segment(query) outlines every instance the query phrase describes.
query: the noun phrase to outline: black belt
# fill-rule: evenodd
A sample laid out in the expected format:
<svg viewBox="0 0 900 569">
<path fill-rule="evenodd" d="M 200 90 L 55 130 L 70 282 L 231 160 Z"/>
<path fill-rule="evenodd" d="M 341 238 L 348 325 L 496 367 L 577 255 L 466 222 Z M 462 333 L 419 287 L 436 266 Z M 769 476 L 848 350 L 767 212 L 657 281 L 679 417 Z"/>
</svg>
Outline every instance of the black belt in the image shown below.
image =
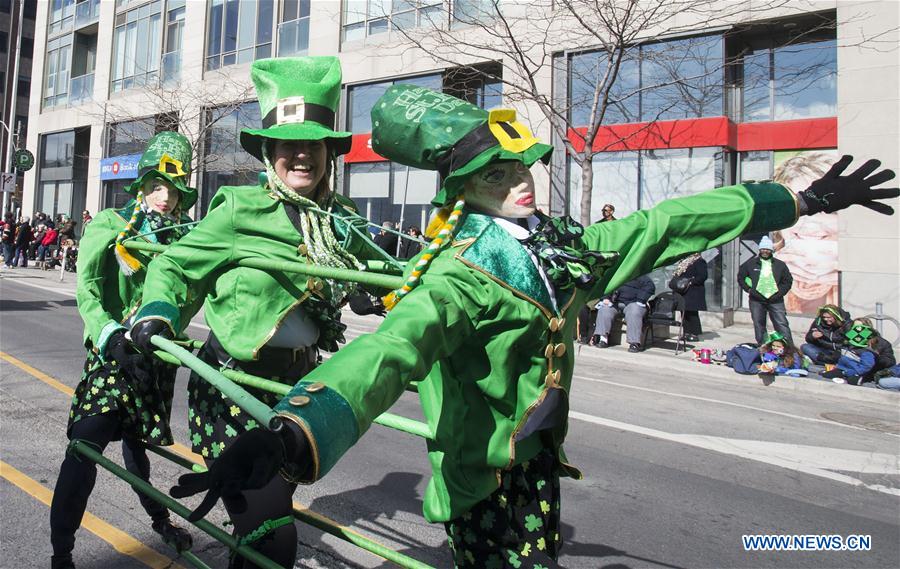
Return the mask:
<svg viewBox="0 0 900 569">
<path fill-rule="evenodd" d="M 235 359 L 227 352 L 215 335 L 211 331 L 205 347 L 210 350 L 222 366 L 262 377 L 284 376 L 301 362 L 309 364 L 313 368 L 318 358 L 318 351 L 315 346 L 296 348 L 287 348 L 264 346 L 258 350 L 257 360 L 245 361 Z"/>
</svg>

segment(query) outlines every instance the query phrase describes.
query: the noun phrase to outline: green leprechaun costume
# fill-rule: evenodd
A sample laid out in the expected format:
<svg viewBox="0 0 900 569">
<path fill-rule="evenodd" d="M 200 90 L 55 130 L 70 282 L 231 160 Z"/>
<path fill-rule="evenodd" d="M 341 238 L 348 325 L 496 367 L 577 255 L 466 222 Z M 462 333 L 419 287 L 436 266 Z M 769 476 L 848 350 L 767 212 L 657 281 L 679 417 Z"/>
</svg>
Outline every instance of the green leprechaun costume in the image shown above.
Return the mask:
<svg viewBox="0 0 900 569">
<path fill-rule="evenodd" d="M 886 176 L 865 177 L 878 167 L 867 164 L 863 175 L 840 177 L 850 158 L 797 198 L 782 185 L 771 183 L 737 185 L 668 201 L 620 220 L 583 227 L 567 218 L 551 219 L 527 207 L 533 200 L 533 180 L 526 167 L 550 154 L 509 111 L 484 111 L 451 96 L 404 84 L 390 88 L 372 109 L 373 149 L 393 161 L 440 171 L 445 181 L 435 204 L 443 207 L 443 224 L 429 248 L 409 263 L 406 284 L 385 303 L 394 307 L 375 333 L 360 336 L 297 384 L 276 406 L 287 426 L 275 432 L 258 429 L 241 436 L 208 473 L 184 475 L 178 482 L 181 496 L 209 488 L 209 495 L 251 487 L 264 467 L 273 475 L 279 469 L 308 484 L 324 476 L 380 415 L 400 397 L 411 381 L 416 381 L 424 415 L 433 435 L 427 446 L 433 475 L 424 498 L 424 514 L 430 522 L 445 522 L 457 567 L 555 567 L 559 544 L 559 475 L 581 477 L 563 453 L 574 359 L 572 345 L 577 311 L 586 299 L 610 292 L 629 280 L 684 257 L 725 243 L 741 235 L 783 228 L 795 222 L 799 214 L 840 209 L 854 203 L 883 205 L 872 200 L 898 195 L 896 190 L 870 190 Z M 492 213 L 530 211 L 524 216 Z M 254 463 L 253 477 L 241 468 Z"/>
<path fill-rule="evenodd" d="M 186 237 L 155 260 L 149 272 L 140 309 L 132 335 L 137 341 L 161 330 L 177 334 L 194 317 L 185 300 L 194 297 L 205 298 L 204 315 L 212 333 L 198 355 L 213 367 L 226 367 L 292 385 L 317 364 L 318 348 L 333 352 L 344 339 L 339 309 L 356 287 L 349 283 L 237 265 L 243 258 L 361 270 L 365 259 L 379 259 L 383 256 L 372 241 L 352 201 L 331 191 L 329 181 L 335 158 L 349 150 L 351 133 L 333 130 L 341 89 L 341 67 L 336 57 L 307 57 L 260 60 L 252 63 L 251 74 L 259 100 L 263 128 L 241 131 L 242 148 L 265 163 L 267 176 L 259 186 L 221 187 L 212 199 L 207 215 Z M 194 373 L 189 380 L 189 423 L 192 449 L 208 460 L 215 460 L 237 435 L 257 426 L 251 416 Z M 258 534 L 260 520 L 279 520 L 275 530 L 259 542 L 261 551 L 280 564 L 292 565 L 297 537 L 290 516 L 292 487 L 285 484 L 270 488 L 243 513 L 227 504 L 238 535 Z M 257 398 L 274 406 L 279 398 L 267 391 L 247 388 Z M 291 185 L 299 179 L 299 188 L 314 179 L 316 185 L 304 191 Z"/>
<path fill-rule="evenodd" d="M 124 336 L 132 316 L 138 309 L 151 256 L 142 252 L 131 253 L 122 246 L 123 239 L 134 238 L 153 243 L 171 244 L 187 233 L 190 219 L 180 213 L 192 206 L 196 199 L 196 190 L 187 186 L 191 168 L 191 146 L 181 134 L 166 131 L 158 134 L 150 140 L 138 163 L 139 177 L 124 190 L 136 197 L 123 208 L 102 210 L 87 227 L 80 244 L 77 266 L 78 285 L 76 295 L 79 312 L 84 322 L 84 343 L 87 353 L 82 379 L 76 387 L 70 411 L 67 433 L 70 439 L 84 440 L 102 449 L 112 440 L 124 438 L 123 450 L 129 470 L 145 479 L 149 478 L 149 462 L 139 441 L 161 445 L 173 444 L 169 423 L 175 379 L 175 368 L 139 354 L 130 348 Z M 51 524 L 55 563 L 70 563 L 75 530 L 79 527 L 96 473 L 95 463 L 68 454 L 61 468 L 51 510 Z M 154 521 L 154 526 L 165 538 L 183 546 L 191 540 L 184 530 L 171 525 L 166 508 L 139 493 L 142 504 Z M 162 212 L 152 206 L 160 195 L 167 198 L 170 193 L 178 195 L 168 200 L 177 203 L 172 211 Z"/>
</svg>

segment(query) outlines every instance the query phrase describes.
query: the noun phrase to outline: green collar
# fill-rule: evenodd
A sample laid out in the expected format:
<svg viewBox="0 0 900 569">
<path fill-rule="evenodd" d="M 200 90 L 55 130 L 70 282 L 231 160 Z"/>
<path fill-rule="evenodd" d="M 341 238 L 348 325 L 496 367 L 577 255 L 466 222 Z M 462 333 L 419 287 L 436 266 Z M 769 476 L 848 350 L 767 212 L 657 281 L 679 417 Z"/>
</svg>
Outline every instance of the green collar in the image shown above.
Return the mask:
<svg viewBox="0 0 900 569">
<path fill-rule="evenodd" d="M 553 312 L 551 298 L 542 278 L 524 247 L 504 229 L 494 222 L 490 216 L 469 212 L 465 217 L 455 237 L 457 241 L 475 239 L 474 243 L 464 249 L 462 258 L 480 268 L 517 291 L 543 305 L 548 311 Z"/>
</svg>

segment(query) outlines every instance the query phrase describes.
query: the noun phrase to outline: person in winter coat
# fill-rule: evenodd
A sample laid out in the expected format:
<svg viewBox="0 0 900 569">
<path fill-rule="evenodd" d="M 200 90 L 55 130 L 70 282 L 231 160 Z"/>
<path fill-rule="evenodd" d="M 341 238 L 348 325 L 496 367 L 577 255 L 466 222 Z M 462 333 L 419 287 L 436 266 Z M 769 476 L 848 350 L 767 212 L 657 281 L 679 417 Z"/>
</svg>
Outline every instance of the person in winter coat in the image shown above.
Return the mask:
<svg viewBox="0 0 900 569">
<path fill-rule="evenodd" d="M 52 227 L 48 227 L 45 232 L 38 249 L 37 256 L 37 263 L 42 268 L 46 268 L 48 262 L 46 259 L 49 255 L 52 260 L 52 248 L 55 247 L 58 239 L 58 231 Z"/>
<path fill-rule="evenodd" d="M 876 373 L 882 370 L 890 368 L 897 364 L 892 344 L 877 331 L 869 318 L 859 318 L 852 321 L 853 325 L 861 324 L 871 329 L 874 333 L 869 345 L 876 355 L 876 361 L 872 370 L 862 376 L 862 382 L 866 382 L 873 381 Z"/>
<path fill-rule="evenodd" d="M 416 240 L 405 238 L 400 242 L 400 251 L 397 258 L 403 260 L 408 260 L 417 255 L 425 246 L 420 242 L 423 238 L 421 230 L 416 226 L 409 226 L 406 232 L 408 235 L 416 239 Z"/>
<path fill-rule="evenodd" d="M 806 375 L 806 369 L 810 363 L 805 356 L 794 346 L 789 343 L 779 332 L 774 332 L 768 335 L 764 344 L 759 349 L 762 362 L 759 367 L 760 373 L 782 375 Z"/>
<path fill-rule="evenodd" d="M 384 300 L 391 311 L 374 333 L 361 335 L 294 385 L 274 408 L 282 421 L 279 429 L 258 428 L 242 433 L 205 473 L 184 474 L 179 480 L 177 495 L 209 491 L 193 516 L 204 515 L 219 498 L 233 501 L 283 475 L 309 484 L 322 478 L 360 441 L 377 416 L 389 409 L 415 381 L 430 435 L 427 446 L 432 475 L 422 502 L 426 520 L 444 524 L 457 568 L 513 567 L 517 569 L 556 568 L 561 545 L 561 476 L 583 477 L 564 454 L 575 356 L 572 344 L 577 312 L 587 299 L 611 293 L 630 280 L 696 252 L 707 250 L 747 233 L 768 231 L 793 224 L 798 216 L 860 203 L 882 206 L 872 198 L 900 196 L 900 190 L 873 190 L 866 179 L 878 166 L 869 162 L 858 174 L 839 176 L 850 162 L 849 156 L 798 197 L 776 183 L 746 184 L 664 201 L 619 220 L 584 227 L 567 217 L 550 218 L 535 208 L 535 182 L 529 168 L 539 160 L 548 161 L 553 149 L 533 136 L 510 109 L 484 110 L 452 96 L 412 85 L 393 85 L 372 109 L 373 151 L 400 164 L 440 171 L 443 184 L 433 202 L 439 209 L 427 234 L 436 236 L 427 249 L 406 267 L 405 283 Z M 890 174 L 872 175 L 872 181 L 886 181 Z"/>
<path fill-rule="evenodd" d="M 678 279 L 687 279 L 688 284 L 687 288 L 676 292 L 684 296 L 684 340 L 691 342 L 697 342 L 702 333 L 702 329 L 699 312 L 707 310 L 705 283 L 708 277 L 708 264 L 699 253 L 685 258 L 676 265 L 669 287 L 675 290 L 675 284 L 681 284 Z"/>
<path fill-rule="evenodd" d="M 844 333 L 852 325 L 849 313 L 835 305 L 827 304 L 819 307 L 816 317 L 811 324 L 805 338 L 806 342 L 800 346 L 801 351 L 814 362 L 821 363 L 836 363 L 833 361 L 825 361 L 830 359 L 828 355 L 841 350 L 845 342 Z"/>
<path fill-rule="evenodd" d="M 188 231 L 181 225 L 191 220 L 181 213 L 195 203 L 197 191 L 187 186 L 191 165 L 191 146 L 185 136 L 166 130 L 149 140 L 139 162 L 139 177 L 124 190 L 135 197 L 122 209 L 108 209 L 101 211 L 85 232 L 78 261 L 77 305 L 84 324 L 83 337 L 87 355 L 81 380 L 76 387 L 70 408 L 67 435 L 70 440 L 83 440 L 101 453 L 113 441 L 121 439 L 124 462 L 129 472 L 149 482 L 150 462 L 143 444 L 170 445 L 174 442 L 169 423 L 177 368 L 136 352 L 126 338 L 127 325 L 139 306 L 148 266 L 155 262 L 150 254 L 129 251 L 121 244 L 124 239 L 140 235 L 141 241 L 165 245 L 174 243 Z M 75 538 L 96 480 L 96 463 L 69 451 L 63 460 L 57 479 L 50 510 L 51 569 L 72 569 Z M 138 492 L 141 505 L 152 521 L 151 528 L 177 550 L 189 548 L 192 541 L 189 532 L 171 522 L 167 507 Z"/>
<path fill-rule="evenodd" d="M 625 283 L 613 293 L 601 299 L 597 306 L 597 316 L 593 339 L 594 345 L 600 348 L 608 347 L 608 336 L 615 318 L 619 313 L 623 313 L 627 327 L 626 338 L 629 345 L 629 352 L 639 352 L 642 348 L 642 339 L 643 321 L 648 309 L 648 301 L 655 293 L 655 286 L 652 280 L 645 274 L 637 278 Z"/>
<path fill-rule="evenodd" d="M 741 265 L 738 274 L 738 285 L 749 294 L 749 307 L 757 344 L 763 344 L 767 335 L 766 318 L 770 318 L 775 330 L 793 344 L 792 337 L 787 318 L 784 297 L 791 288 L 793 280 L 790 271 L 784 262 L 774 258 L 774 244 L 768 236 L 764 236 L 759 243 L 759 254 Z"/>
<path fill-rule="evenodd" d="M 28 217 L 25 217 L 16 229 L 15 242 L 15 252 L 13 262 L 13 266 L 19 266 L 19 261 L 21 258 L 21 267 L 27 267 L 28 257 L 28 248 L 34 238 L 34 234 Z"/>
<path fill-rule="evenodd" d="M 829 378 L 836 383 L 849 383 L 855 385 L 861 384 L 863 378 L 873 373 L 878 360 L 878 354 L 875 349 L 878 344 L 878 334 L 873 328 L 856 320 L 853 325 L 845 334 L 847 346 L 843 349 L 833 369 L 822 374 L 822 377 Z"/>
<path fill-rule="evenodd" d="M 7 268 L 12 268 L 15 251 L 15 243 L 16 225 L 12 214 L 5 214 L 4 221 L 0 235 L 0 242 L 3 248 L 4 263 Z"/>
<path fill-rule="evenodd" d="M 374 243 L 380 247 L 383 250 L 393 257 L 397 255 L 398 251 L 398 235 L 393 232 L 395 228 L 394 223 L 390 221 L 385 221 L 381 230 L 374 238 Z"/>
</svg>

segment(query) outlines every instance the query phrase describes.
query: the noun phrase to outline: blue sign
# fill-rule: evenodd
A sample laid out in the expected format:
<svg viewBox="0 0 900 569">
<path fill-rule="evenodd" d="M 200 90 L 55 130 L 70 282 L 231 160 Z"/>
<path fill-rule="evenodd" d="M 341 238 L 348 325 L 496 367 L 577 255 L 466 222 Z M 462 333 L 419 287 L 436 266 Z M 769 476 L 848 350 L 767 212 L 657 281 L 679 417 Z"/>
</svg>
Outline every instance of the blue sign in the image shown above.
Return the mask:
<svg viewBox="0 0 900 569">
<path fill-rule="evenodd" d="M 136 179 L 138 176 L 138 163 L 142 154 L 132 154 L 112 157 L 101 159 L 100 164 L 100 180 Z"/>
</svg>

